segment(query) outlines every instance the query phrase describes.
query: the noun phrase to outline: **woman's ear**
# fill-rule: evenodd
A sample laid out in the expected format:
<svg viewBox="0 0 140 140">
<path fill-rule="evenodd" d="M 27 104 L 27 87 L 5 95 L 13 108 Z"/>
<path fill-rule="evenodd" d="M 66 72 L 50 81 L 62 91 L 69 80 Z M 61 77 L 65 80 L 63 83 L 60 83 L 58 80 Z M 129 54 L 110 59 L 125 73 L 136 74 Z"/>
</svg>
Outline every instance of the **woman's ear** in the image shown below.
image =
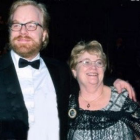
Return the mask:
<svg viewBox="0 0 140 140">
<path fill-rule="evenodd" d="M 77 77 L 76 70 L 74 69 L 72 69 L 72 73 L 75 79 Z"/>
</svg>

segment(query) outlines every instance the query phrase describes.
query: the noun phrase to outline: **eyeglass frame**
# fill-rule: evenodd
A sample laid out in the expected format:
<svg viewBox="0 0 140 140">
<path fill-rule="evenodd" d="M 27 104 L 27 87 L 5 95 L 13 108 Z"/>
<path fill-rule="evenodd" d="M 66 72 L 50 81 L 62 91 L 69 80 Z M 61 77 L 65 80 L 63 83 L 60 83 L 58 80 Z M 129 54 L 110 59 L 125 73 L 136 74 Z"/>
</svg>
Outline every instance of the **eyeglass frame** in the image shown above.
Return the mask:
<svg viewBox="0 0 140 140">
<path fill-rule="evenodd" d="M 22 27 L 25 26 L 26 30 L 29 31 L 35 31 L 37 28 L 37 26 L 40 26 L 42 28 L 44 27 L 40 24 L 36 22 L 28 22 L 26 23 L 11 23 L 9 26 L 12 31 L 21 31 Z M 34 30 L 28 30 L 26 26 L 28 24 L 32 24 L 36 25 L 36 27 Z M 20 25 L 20 29 L 18 30 L 14 30 L 10 27 L 13 27 L 11 26 L 15 24 Z"/>
<path fill-rule="evenodd" d="M 83 66 L 85 67 L 89 67 L 93 65 L 93 62 L 94 62 L 94 66 L 99 67 L 97 68 L 101 68 L 105 67 L 105 64 L 102 59 L 97 59 L 96 61 L 91 61 L 90 59 L 84 59 L 84 60 L 77 62 L 77 64 L 82 63 Z M 103 66 L 101 67 L 97 66 L 97 62 L 100 60 L 103 64 Z M 91 63 L 89 65 L 85 65 L 84 61 L 89 61 Z"/>
</svg>

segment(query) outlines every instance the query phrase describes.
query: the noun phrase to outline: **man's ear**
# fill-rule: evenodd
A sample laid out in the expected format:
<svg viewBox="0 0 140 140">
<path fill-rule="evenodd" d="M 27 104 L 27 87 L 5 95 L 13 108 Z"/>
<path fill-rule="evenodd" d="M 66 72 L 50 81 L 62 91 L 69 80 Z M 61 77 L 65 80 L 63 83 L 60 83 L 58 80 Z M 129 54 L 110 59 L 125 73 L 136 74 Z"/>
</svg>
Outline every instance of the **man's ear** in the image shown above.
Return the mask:
<svg viewBox="0 0 140 140">
<path fill-rule="evenodd" d="M 43 36 L 42 41 L 43 43 L 46 39 L 47 37 L 48 39 L 48 31 L 46 30 L 43 31 Z"/>
</svg>

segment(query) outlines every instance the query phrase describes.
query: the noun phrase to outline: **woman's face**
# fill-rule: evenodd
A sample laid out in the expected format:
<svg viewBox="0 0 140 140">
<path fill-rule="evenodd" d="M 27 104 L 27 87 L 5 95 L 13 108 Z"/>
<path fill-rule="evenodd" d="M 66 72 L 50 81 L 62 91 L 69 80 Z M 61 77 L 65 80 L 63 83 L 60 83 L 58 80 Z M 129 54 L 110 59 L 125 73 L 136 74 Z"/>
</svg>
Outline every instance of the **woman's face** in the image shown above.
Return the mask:
<svg viewBox="0 0 140 140">
<path fill-rule="evenodd" d="M 97 67 L 96 63 L 95 65 L 95 60 L 97 63 L 97 60 L 102 60 L 101 59 L 101 58 L 94 54 L 90 54 L 87 52 L 85 52 L 77 59 L 79 63 L 77 64 L 75 69 L 72 70 L 73 73 L 76 79 L 77 79 L 80 86 L 97 85 L 97 86 L 101 84 L 102 82 L 103 84 L 104 70 L 106 68 L 102 67 Z M 91 66 L 84 66 L 82 62 L 79 62 L 84 60 L 89 60 L 94 61 Z M 99 62 L 98 64 L 100 65 L 100 61 Z"/>
</svg>

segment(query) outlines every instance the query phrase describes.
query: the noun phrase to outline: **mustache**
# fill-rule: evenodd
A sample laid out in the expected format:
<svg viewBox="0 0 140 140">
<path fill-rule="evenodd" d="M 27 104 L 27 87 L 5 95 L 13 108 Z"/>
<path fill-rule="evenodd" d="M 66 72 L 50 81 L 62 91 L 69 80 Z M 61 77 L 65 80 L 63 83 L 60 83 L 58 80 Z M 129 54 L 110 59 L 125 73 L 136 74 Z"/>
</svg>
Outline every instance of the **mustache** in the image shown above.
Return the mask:
<svg viewBox="0 0 140 140">
<path fill-rule="evenodd" d="M 31 37 L 27 36 L 23 36 L 19 35 L 19 36 L 13 38 L 13 40 L 23 39 L 24 37 L 24 39 L 33 40 Z"/>
</svg>

